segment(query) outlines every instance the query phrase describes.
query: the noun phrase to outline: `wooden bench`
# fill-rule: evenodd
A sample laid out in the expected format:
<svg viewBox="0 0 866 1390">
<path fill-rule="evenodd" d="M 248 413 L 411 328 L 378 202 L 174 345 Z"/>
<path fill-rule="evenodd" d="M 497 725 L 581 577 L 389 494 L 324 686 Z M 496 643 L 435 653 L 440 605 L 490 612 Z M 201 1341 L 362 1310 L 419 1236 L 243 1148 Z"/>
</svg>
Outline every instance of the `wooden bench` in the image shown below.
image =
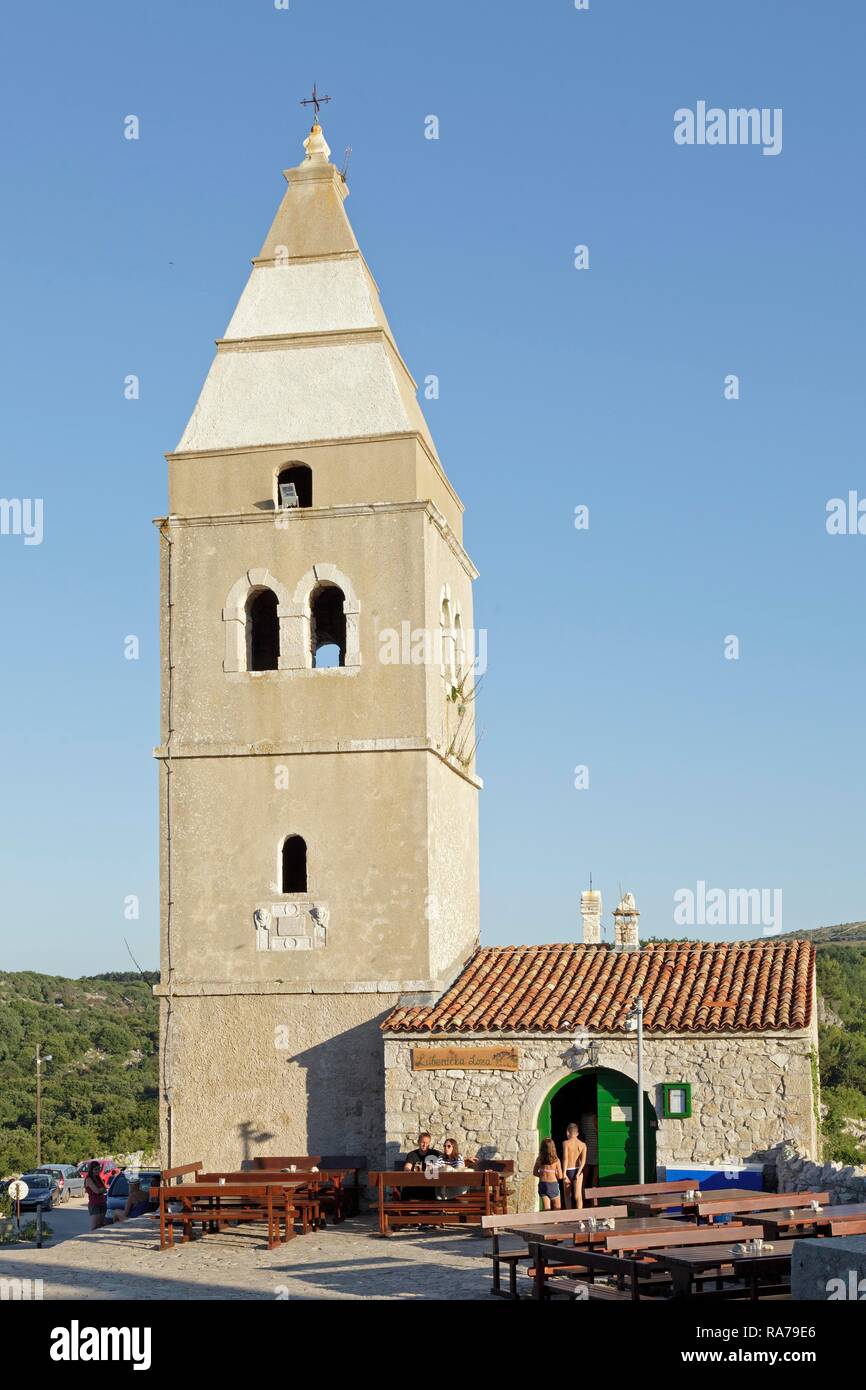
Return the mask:
<svg viewBox="0 0 866 1390">
<path fill-rule="evenodd" d="M 632 1184 L 609 1186 L 598 1186 L 585 1189 L 584 1199 L 594 1206 L 609 1199 L 615 1200 L 627 1197 L 646 1196 L 670 1192 L 675 1195 L 696 1188 L 695 1180 L 684 1179 L 669 1182 L 665 1181 L 646 1184 Z"/>
<path fill-rule="evenodd" d="M 642 1301 L 669 1295 L 672 1285 L 670 1276 L 647 1260 L 576 1247 L 562 1247 L 541 1243 L 537 1248 L 538 1267 L 535 1272 L 533 1298 L 545 1299 L 554 1294 L 580 1300 L 629 1302 Z M 595 1282 L 598 1275 L 614 1282 L 610 1284 L 599 1284 Z M 577 1279 L 568 1278 L 564 1272 L 570 1268 L 574 1268 Z"/>
<path fill-rule="evenodd" d="M 495 1173 L 499 1178 L 498 1190 L 494 1205 L 494 1212 L 507 1215 L 509 1199 L 512 1194 L 512 1182 L 515 1170 L 515 1160 L 495 1160 L 475 1158 L 466 1160 L 467 1165 L 470 1169 Z"/>
<path fill-rule="evenodd" d="M 605 1242 L 606 1251 L 613 1253 L 620 1251 L 638 1251 L 664 1245 L 669 1247 L 711 1245 L 720 1243 L 719 1229 L 707 1226 L 701 1227 L 684 1224 L 681 1231 L 674 1232 L 666 1231 L 662 1234 L 649 1232 L 626 1234 L 610 1233 Z M 735 1221 L 725 1226 L 725 1231 L 736 1231 L 735 1239 L 741 1239 L 743 1231 L 743 1224 Z"/>
<path fill-rule="evenodd" d="M 482 1231 L 491 1233 L 493 1249 L 485 1254 L 493 1263 L 493 1283 L 491 1292 L 495 1296 L 516 1299 L 520 1297 L 517 1287 L 517 1267 L 520 1261 L 529 1257 L 530 1251 L 526 1245 L 502 1251 L 500 1244 L 501 1236 L 517 1229 L 535 1226 L 550 1226 L 562 1222 L 573 1222 L 597 1216 L 597 1208 L 574 1208 L 515 1214 L 499 1213 L 481 1218 Z M 612 1219 L 626 1215 L 626 1206 L 605 1208 L 605 1217 Z M 501 1285 L 501 1265 L 508 1269 L 509 1283 L 508 1291 L 503 1291 Z"/>
<path fill-rule="evenodd" d="M 847 1221 L 843 1220 L 830 1220 L 829 1227 L 829 1234 L 832 1236 L 846 1236 L 851 1235 L 866 1234 L 866 1220 Z"/>
<path fill-rule="evenodd" d="M 435 1179 L 427 1179 L 423 1173 L 400 1170 L 387 1170 L 369 1173 L 369 1179 L 376 1188 L 380 1235 L 389 1237 L 396 1227 L 413 1225 L 418 1226 L 479 1225 L 483 1216 L 492 1215 L 498 1191 L 499 1178 L 496 1173 L 466 1170 L 442 1170 Z M 453 1198 L 439 1199 L 437 1189 L 464 1189 Z M 400 1196 L 390 1198 L 386 1195 L 389 1188 L 399 1190 Z"/>
<path fill-rule="evenodd" d="M 696 1213 L 698 1221 L 705 1219 L 712 1225 L 715 1216 L 725 1214 L 735 1215 L 752 1211 L 767 1211 L 782 1208 L 794 1208 L 807 1206 L 813 1201 L 817 1201 L 822 1205 L 830 1203 L 830 1194 L 825 1192 L 779 1193 L 756 1193 L 753 1197 L 734 1196 L 727 1198 L 707 1195 L 705 1199 L 699 1199 L 689 1206 Z"/>
<path fill-rule="evenodd" d="M 198 1173 L 203 1167 L 203 1163 L 199 1161 L 194 1162 L 162 1170 L 161 1175 L 161 1186 L 170 1186 L 174 1179 L 181 1183 L 186 1175 Z"/>
</svg>

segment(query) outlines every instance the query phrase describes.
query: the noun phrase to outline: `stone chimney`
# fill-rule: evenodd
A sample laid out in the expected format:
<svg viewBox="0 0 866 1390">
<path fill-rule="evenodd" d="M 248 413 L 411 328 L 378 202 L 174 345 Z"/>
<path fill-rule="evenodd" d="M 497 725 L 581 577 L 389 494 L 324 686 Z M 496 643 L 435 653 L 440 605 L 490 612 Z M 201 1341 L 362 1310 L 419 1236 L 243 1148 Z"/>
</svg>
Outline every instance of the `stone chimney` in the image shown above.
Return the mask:
<svg viewBox="0 0 866 1390">
<path fill-rule="evenodd" d="M 640 944 L 639 939 L 639 920 L 640 914 L 636 906 L 635 897 L 628 891 L 623 896 L 613 914 L 614 920 L 615 948 L 619 950 L 638 949 Z"/>
<path fill-rule="evenodd" d="M 601 934 L 602 897 L 599 891 L 590 889 L 581 893 L 580 908 L 582 919 L 582 938 L 583 944 L 592 945 L 600 944 Z"/>
</svg>

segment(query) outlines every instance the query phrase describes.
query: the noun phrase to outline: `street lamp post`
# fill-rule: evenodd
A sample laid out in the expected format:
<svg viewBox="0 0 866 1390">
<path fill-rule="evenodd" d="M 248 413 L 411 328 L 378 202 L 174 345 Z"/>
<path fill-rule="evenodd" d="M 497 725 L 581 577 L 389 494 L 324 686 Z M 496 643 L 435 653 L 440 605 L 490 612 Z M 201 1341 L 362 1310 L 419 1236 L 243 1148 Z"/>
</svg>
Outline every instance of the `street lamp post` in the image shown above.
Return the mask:
<svg viewBox="0 0 866 1390">
<path fill-rule="evenodd" d="M 52 1057 L 49 1053 L 42 1057 L 41 1050 L 41 1044 L 37 1043 L 36 1050 L 36 1167 L 41 1166 L 41 1101 L 42 1079 L 42 1063 L 51 1061 Z"/>
<path fill-rule="evenodd" d="M 643 1003 L 642 996 L 638 996 L 626 1019 L 626 1028 L 637 1033 L 637 1092 L 638 1158 L 639 1182 L 645 1181 L 645 1141 L 643 1087 Z"/>
</svg>

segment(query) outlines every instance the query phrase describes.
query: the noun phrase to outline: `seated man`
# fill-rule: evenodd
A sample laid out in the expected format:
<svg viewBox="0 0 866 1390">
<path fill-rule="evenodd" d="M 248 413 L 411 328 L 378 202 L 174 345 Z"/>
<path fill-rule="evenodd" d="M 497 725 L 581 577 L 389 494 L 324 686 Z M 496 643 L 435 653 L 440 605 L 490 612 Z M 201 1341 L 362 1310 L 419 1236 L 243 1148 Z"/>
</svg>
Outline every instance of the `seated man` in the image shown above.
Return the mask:
<svg viewBox="0 0 866 1390">
<path fill-rule="evenodd" d="M 116 1223 L 145 1214 L 150 1208 L 149 1190 L 144 1187 L 138 1177 L 132 1177 L 129 1182 L 127 1198 L 122 1212 L 116 1211 L 113 1216 L 114 1223 Z"/>
<path fill-rule="evenodd" d="M 440 1152 L 432 1147 L 432 1139 L 430 1133 L 423 1130 L 418 1137 L 418 1147 L 407 1155 L 404 1165 L 404 1171 L 413 1172 L 423 1172 L 428 1159 L 440 1160 L 441 1156 Z M 401 1189 L 401 1200 L 421 1199 L 428 1200 L 434 1195 L 432 1189 L 424 1187 L 407 1187 Z"/>
</svg>

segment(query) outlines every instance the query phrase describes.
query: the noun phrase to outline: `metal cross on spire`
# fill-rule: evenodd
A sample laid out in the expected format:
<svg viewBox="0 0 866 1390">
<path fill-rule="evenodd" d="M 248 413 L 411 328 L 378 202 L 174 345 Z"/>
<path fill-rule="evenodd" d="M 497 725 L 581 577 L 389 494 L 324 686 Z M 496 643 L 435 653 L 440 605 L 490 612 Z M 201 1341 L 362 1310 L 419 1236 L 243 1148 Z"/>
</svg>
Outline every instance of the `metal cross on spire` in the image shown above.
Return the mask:
<svg viewBox="0 0 866 1390">
<path fill-rule="evenodd" d="M 316 83 L 314 81 L 311 98 L 302 99 L 299 104 L 306 105 L 314 105 L 314 118 L 317 123 L 318 117 L 320 105 L 326 103 L 330 102 L 331 98 L 329 95 L 320 96 L 317 91 Z"/>
</svg>

